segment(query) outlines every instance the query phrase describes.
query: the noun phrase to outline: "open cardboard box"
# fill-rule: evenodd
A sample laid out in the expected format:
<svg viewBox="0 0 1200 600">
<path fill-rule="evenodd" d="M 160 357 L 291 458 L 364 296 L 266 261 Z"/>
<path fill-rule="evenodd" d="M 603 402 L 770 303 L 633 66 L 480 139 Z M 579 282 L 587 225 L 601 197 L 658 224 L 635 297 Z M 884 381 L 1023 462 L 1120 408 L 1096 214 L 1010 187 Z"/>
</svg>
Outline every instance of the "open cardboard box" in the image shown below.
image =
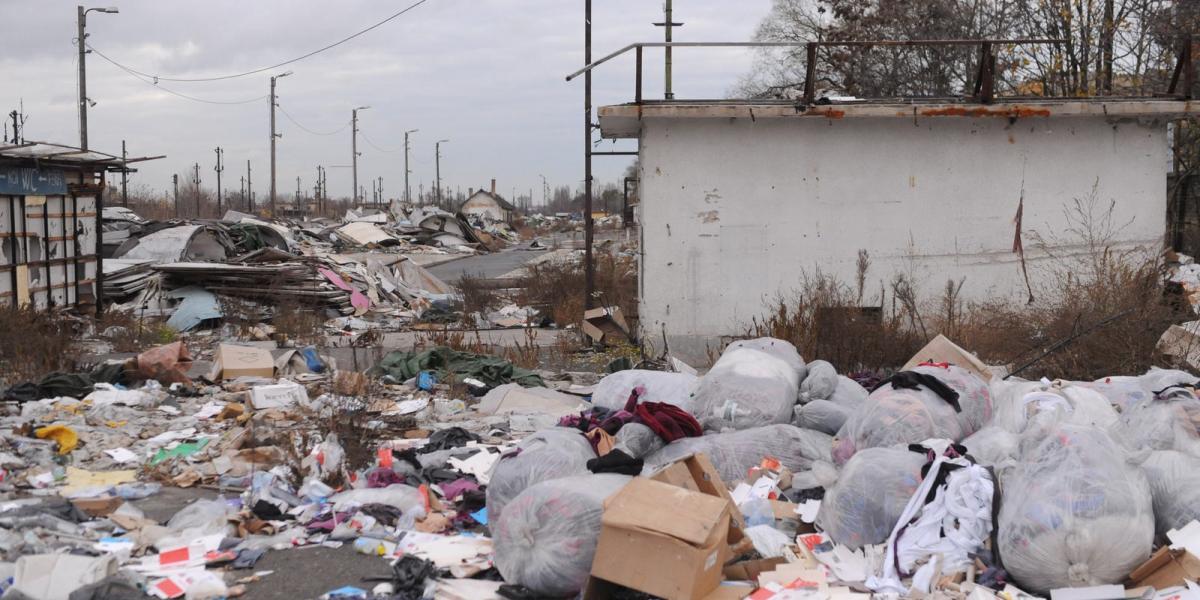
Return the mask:
<svg viewBox="0 0 1200 600">
<path fill-rule="evenodd" d="M 707 456 L 702 453 L 696 453 L 682 458 L 665 466 L 649 475 L 650 479 L 709 495 L 725 499 L 731 507 L 731 525 L 728 540 L 731 544 L 738 542 L 742 539 L 745 526 L 744 518 L 734 503 L 726 486 L 716 469 Z"/>
<path fill-rule="evenodd" d="M 1173 550 L 1167 546 L 1163 546 L 1129 575 L 1131 587 L 1143 587 L 1148 586 L 1160 590 L 1172 587 L 1186 585 L 1185 579 L 1196 581 L 1200 579 L 1200 558 L 1183 549 Z"/>
</svg>

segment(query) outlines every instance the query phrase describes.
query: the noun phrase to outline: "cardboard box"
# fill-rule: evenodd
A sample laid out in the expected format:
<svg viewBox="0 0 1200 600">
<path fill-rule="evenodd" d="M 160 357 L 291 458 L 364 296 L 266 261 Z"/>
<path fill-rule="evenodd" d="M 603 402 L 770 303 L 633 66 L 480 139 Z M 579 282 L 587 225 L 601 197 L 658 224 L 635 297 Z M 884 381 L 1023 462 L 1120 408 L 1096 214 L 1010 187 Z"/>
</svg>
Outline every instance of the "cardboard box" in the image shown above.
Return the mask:
<svg viewBox="0 0 1200 600">
<path fill-rule="evenodd" d="M 212 370 L 208 379 L 215 381 L 219 381 L 223 379 L 232 379 L 243 376 L 255 376 L 269 378 L 274 378 L 275 365 L 270 351 L 261 348 L 228 344 L 220 344 L 214 357 Z"/>
<path fill-rule="evenodd" d="M 1196 333 L 1200 322 L 1190 322 L 1183 325 L 1171 325 L 1162 335 L 1156 345 L 1156 349 L 1166 356 L 1174 358 L 1194 369 L 1200 368 L 1200 336 Z"/>
<path fill-rule="evenodd" d="M 732 504 L 723 498 L 638 476 L 606 502 L 592 572 L 592 577 L 670 600 L 701 600 L 721 584 L 724 564 L 730 556 L 728 541 Z M 584 597 L 593 600 L 602 596 Z"/>
<path fill-rule="evenodd" d="M 124 503 L 123 499 L 119 497 L 96 497 L 94 498 L 82 498 L 71 500 L 72 504 L 81 511 L 93 517 L 104 517 L 110 515 Z"/>
<path fill-rule="evenodd" d="M 682 458 L 649 475 L 650 479 L 724 499 L 730 504 L 731 520 L 731 528 L 729 534 L 729 543 L 736 543 L 742 539 L 745 526 L 744 518 L 734 502 L 727 488 L 716 469 L 707 456 L 702 453 L 696 453 Z"/>
<path fill-rule="evenodd" d="M 1196 580 L 1200 579 L 1200 559 L 1186 550 L 1173 550 L 1165 545 L 1154 553 L 1150 558 L 1131 573 L 1129 579 L 1133 587 L 1149 586 L 1159 590 L 1171 587 L 1186 585 L 1185 579 Z"/>
<path fill-rule="evenodd" d="M 250 389 L 250 398 L 251 406 L 256 410 L 261 410 L 290 407 L 298 403 L 308 404 L 308 397 L 305 387 L 296 383 L 288 381 L 284 381 L 278 384 L 258 386 Z"/>
<path fill-rule="evenodd" d="M 728 565 L 723 568 L 723 575 L 726 580 L 741 581 L 757 581 L 760 574 L 774 570 L 779 566 L 788 563 L 785 558 L 780 557 L 776 558 L 771 558 L 742 561 Z"/>
<path fill-rule="evenodd" d="M 586 311 L 581 326 L 583 332 L 596 343 L 611 343 L 622 339 L 626 340 L 630 338 L 628 326 L 619 307 L 613 306 L 593 309 Z"/>
<path fill-rule="evenodd" d="M 994 375 L 987 365 L 974 355 L 955 344 L 943 335 L 940 334 L 920 350 L 903 366 L 902 370 L 910 370 L 921 363 L 930 361 L 950 363 L 970 371 L 985 381 L 990 381 Z"/>
</svg>

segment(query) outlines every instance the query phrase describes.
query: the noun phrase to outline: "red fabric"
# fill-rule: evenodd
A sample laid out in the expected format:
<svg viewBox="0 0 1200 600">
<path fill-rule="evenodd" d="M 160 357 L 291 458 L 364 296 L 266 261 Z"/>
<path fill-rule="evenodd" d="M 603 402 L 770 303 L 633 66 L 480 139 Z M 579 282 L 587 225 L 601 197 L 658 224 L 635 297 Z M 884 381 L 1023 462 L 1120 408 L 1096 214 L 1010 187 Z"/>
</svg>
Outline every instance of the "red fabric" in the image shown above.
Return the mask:
<svg viewBox="0 0 1200 600">
<path fill-rule="evenodd" d="M 643 402 L 637 405 L 634 410 L 637 420 L 650 428 L 662 439 L 668 443 L 684 437 L 697 437 L 703 434 L 702 427 L 692 415 L 677 407 L 666 403 Z"/>
</svg>

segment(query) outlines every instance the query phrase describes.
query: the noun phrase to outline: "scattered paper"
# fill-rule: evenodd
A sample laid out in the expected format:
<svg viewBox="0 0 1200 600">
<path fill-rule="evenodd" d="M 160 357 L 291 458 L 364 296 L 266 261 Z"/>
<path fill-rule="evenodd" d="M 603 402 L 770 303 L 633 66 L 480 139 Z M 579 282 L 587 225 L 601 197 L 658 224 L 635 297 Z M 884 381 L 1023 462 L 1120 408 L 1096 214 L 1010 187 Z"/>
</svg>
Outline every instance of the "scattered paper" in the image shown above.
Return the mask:
<svg viewBox="0 0 1200 600">
<path fill-rule="evenodd" d="M 821 500 L 810 499 L 798 505 L 795 510 L 796 514 L 799 515 L 801 521 L 809 524 L 814 523 L 821 505 Z"/>
<path fill-rule="evenodd" d="M 473 475 L 480 485 L 487 485 L 490 480 L 489 475 L 494 465 L 498 460 L 500 455 L 497 453 L 492 453 L 485 449 L 481 449 L 481 451 L 464 460 L 453 458 L 449 459 L 448 464 L 453 468 L 465 474 Z"/>
<path fill-rule="evenodd" d="M 128 463 L 138 461 L 138 455 L 128 449 L 123 447 L 122 447 L 106 450 L 103 452 L 118 463 Z"/>
<path fill-rule="evenodd" d="M 411 400 L 407 400 L 396 403 L 396 410 L 397 414 L 404 415 L 420 412 L 429 406 L 429 399 L 413 399 Z"/>
</svg>

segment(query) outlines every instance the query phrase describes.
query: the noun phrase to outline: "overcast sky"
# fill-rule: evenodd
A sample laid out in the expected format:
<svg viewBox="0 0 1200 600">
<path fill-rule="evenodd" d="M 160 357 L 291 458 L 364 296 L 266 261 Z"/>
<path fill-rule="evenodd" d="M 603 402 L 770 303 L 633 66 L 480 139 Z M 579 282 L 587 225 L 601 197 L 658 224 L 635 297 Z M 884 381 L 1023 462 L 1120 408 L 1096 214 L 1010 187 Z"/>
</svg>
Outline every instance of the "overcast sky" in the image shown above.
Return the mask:
<svg viewBox="0 0 1200 600">
<path fill-rule="evenodd" d="M 583 64 L 583 0 L 430 0 L 408 13 L 342 46 L 277 70 L 295 73 L 278 81 L 279 104 L 302 126 L 329 136 L 309 134 L 278 113 L 278 188 L 294 192 L 298 175 L 307 190 L 313 185 L 317 165 L 326 165 L 331 196 L 350 196 L 350 160 L 350 112 L 354 106 L 371 105 L 360 113 L 359 184 L 381 175 L 389 198 L 403 195 L 403 130 L 420 129 L 412 138 L 412 194 L 434 182 L 434 142 L 443 138 L 442 178 L 450 187 L 481 187 L 494 176 L 503 195 L 532 193 L 541 201 L 541 173 L 552 186 L 582 182 L 582 78 L 568 84 L 563 77 Z M 241 72 L 282 62 L 329 44 L 405 8 L 416 0 L 207 0 L 200 2 L 149 0 L 106 0 L 94 6 L 117 5 L 121 14 L 88 14 L 89 41 L 98 51 L 135 70 L 167 77 L 203 77 Z M 88 95 L 98 104 L 89 110 L 89 143 L 93 149 L 118 154 L 125 139 L 131 156 L 167 154 L 167 158 L 142 165 L 130 182 L 168 190 L 172 173 L 191 173 L 191 164 L 199 162 L 204 187 L 214 185 L 215 146 L 226 149 L 223 187 L 236 193 L 248 159 L 253 165 L 254 190 L 264 197 L 269 181 L 269 106 L 266 98 L 246 104 L 216 105 L 191 101 L 160 91 L 90 53 L 88 57 Z M 78 144 L 75 2 L 56 0 L 2 0 L 0 22 L 5 23 L 5 50 L 0 55 L 0 106 L 5 114 L 24 101 L 28 139 Z M 676 34 L 676 41 L 747 41 L 770 8 L 770 0 L 675 0 L 675 20 L 686 23 Z M 722 97 L 750 67 L 751 53 L 734 49 L 677 49 L 675 83 L 677 97 Z M 662 19 L 660 0 L 601 0 L 594 3 L 594 54 L 598 57 L 634 41 L 661 41 L 662 30 L 650 24 Z M 164 87 L 199 98 L 229 103 L 267 95 L 269 72 L 236 79 L 205 83 L 159 82 Z M 630 101 L 634 92 L 632 57 L 601 66 L 595 79 L 596 105 Z M 662 50 L 647 50 L 646 94 L 662 93 Z M 596 158 L 598 183 L 617 179 L 628 162 L 625 158 Z"/>
</svg>

